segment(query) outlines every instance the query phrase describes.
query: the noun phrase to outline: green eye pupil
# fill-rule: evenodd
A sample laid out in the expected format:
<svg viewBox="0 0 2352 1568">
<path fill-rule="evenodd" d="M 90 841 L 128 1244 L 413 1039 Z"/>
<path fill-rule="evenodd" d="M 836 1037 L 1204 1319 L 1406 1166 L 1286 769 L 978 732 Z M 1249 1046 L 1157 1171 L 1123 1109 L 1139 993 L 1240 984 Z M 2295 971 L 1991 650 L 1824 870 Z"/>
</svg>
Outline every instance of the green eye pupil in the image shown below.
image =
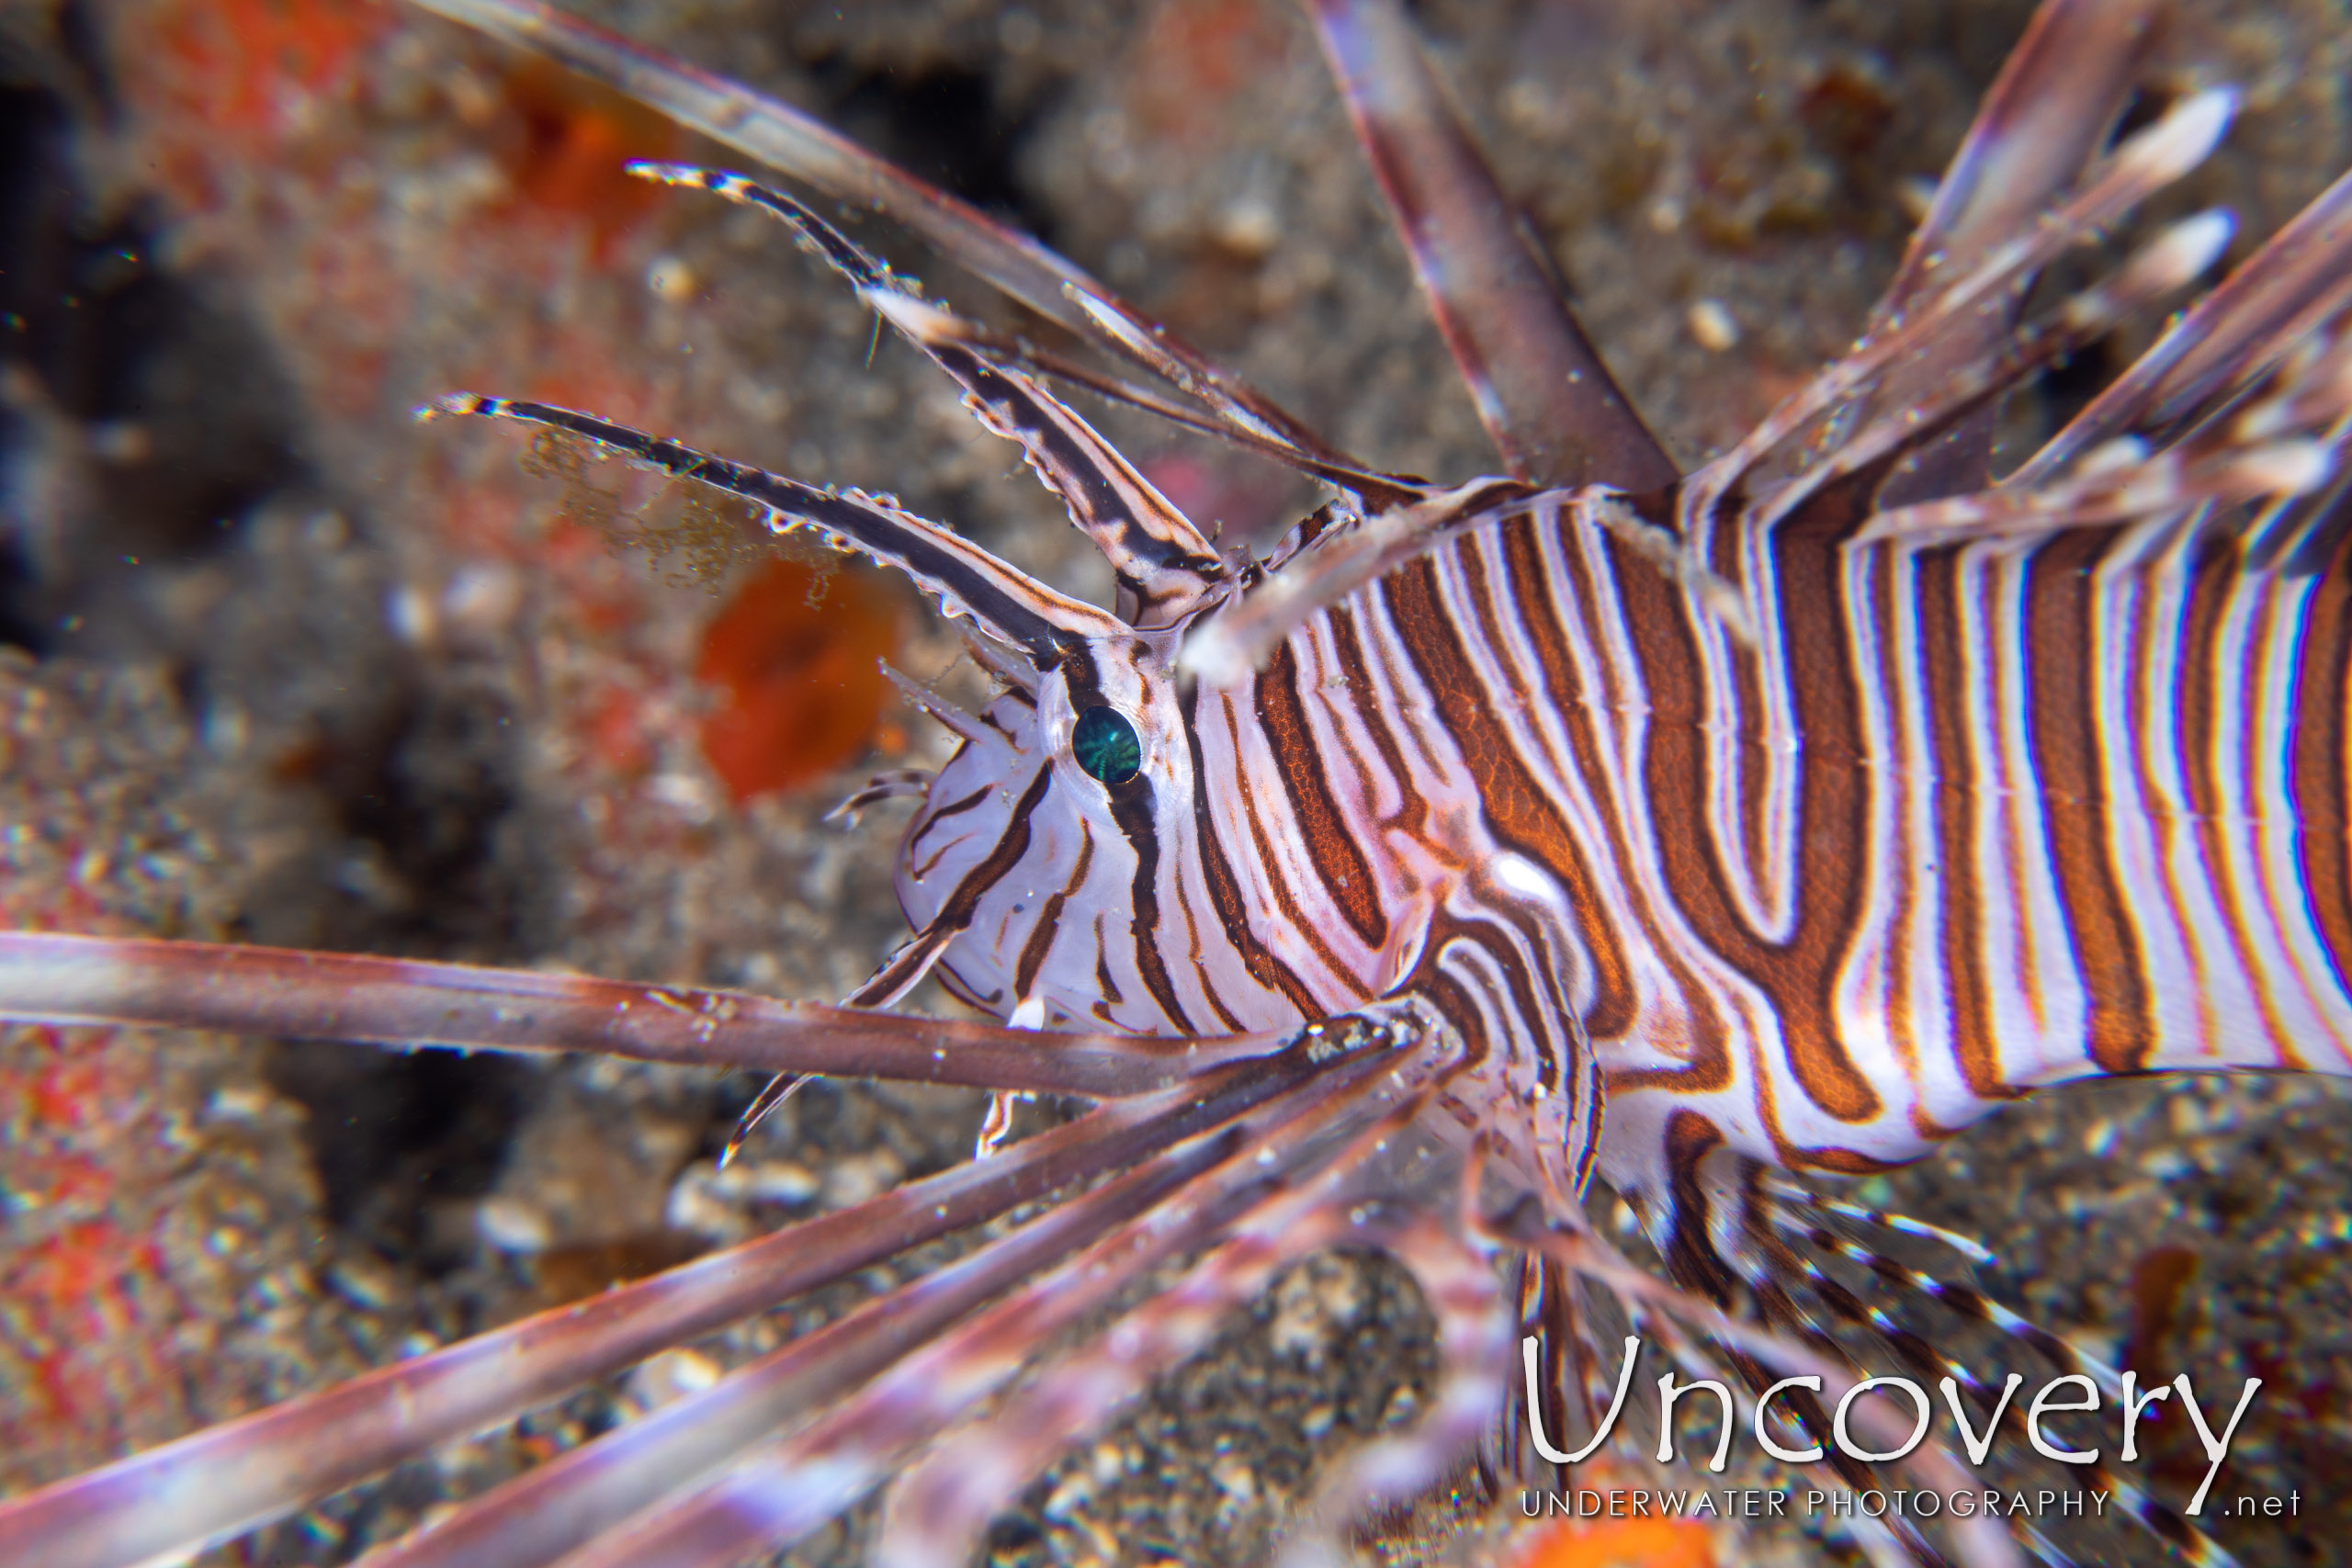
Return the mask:
<svg viewBox="0 0 2352 1568">
<path fill-rule="evenodd" d="M 1122 784 L 1138 773 L 1142 760 L 1141 742 L 1131 722 L 1110 706 L 1096 705 L 1080 714 L 1072 731 L 1071 745 L 1073 757 L 1083 773 L 1106 784 Z"/>
</svg>

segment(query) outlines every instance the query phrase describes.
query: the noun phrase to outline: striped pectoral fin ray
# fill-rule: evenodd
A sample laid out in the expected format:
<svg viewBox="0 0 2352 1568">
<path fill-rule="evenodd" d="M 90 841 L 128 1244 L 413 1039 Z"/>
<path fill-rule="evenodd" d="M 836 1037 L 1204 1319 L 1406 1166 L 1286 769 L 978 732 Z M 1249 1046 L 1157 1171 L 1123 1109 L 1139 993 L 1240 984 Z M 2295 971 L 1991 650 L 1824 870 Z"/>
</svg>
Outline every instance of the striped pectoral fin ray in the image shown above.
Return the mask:
<svg viewBox="0 0 2352 1568">
<path fill-rule="evenodd" d="M 1239 1307 L 1266 1288 L 1278 1267 L 1340 1238 L 1347 1228 L 1338 1213 L 1327 1206 L 1284 1216 L 1280 1229 L 1259 1226 L 1222 1242 L 1183 1279 L 1113 1325 L 1103 1338 L 1052 1368 L 985 1424 L 951 1436 L 890 1489 L 878 1558 L 910 1568 L 949 1568 L 967 1561 L 988 1522 L 1022 1483 L 1065 1450 L 1110 1422 L 1158 1376 L 1195 1355 L 1220 1326 L 1226 1311 Z"/>
<path fill-rule="evenodd" d="M 1490 1438 L 1510 1408 L 1518 1352 L 1516 1305 L 1502 1290 L 1489 1249 L 1453 1233 L 1435 1216 L 1424 1214 L 1405 1224 L 1373 1232 L 1372 1243 L 1406 1268 L 1436 1320 L 1439 1364 L 1437 1385 L 1420 1419 L 1351 1454 L 1320 1487 L 1306 1511 L 1310 1522 L 1283 1558 L 1287 1568 L 1302 1568 L 1321 1559 L 1315 1547 L 1328 1544 L 1375 1508 L 1402 1506 L 1436 1485 Z"/>
<path fill-rule="evenodd" d="M 1079 1180 L 1143 1166 L 1295 1091 L 1317 1077 L 1317 1064 L 1301 1046 L 1272 1061 L 1235 1065 L 1204 1078 L 1102 1108 L 980 1164 L 965 1164 L 881 1196 L 186 1438 L 0 1505 L 0 1561 L 70 1568 L 119 1568 L 198 1549 L 293 1511 L 429 1449 L 886 1259 L 906 1248 L 989 1220 Z M 628 1427 L 486 1495 L 448 1524 L 368 1561 L 480 1567 L 546 1563 L 759 1438 L 828 1388 L 806 1354 L 759 1382 L 721 1383 L 702 1405 Z M 1034 1267 L 1035 1256 L 974 1297 L 956 1294 L 973 1281 L 951 1270 L 876 1304 L 883 1323 L 920 1342 L 924 1312 L 985 1298 Z M 822 1342 L 827 1358 L 865 1353 L 839 1337 Z M 1147 1195 L 1170 1179 L 1166 1168 L 1138 1187 Z M 1200 1165 L 1198 1153 L 1179 1161 L 1175 1178 Z"/>
<path fill-rule="evenodd" d="M 967 1560 L 984 1527 L 1023 1481 L 1073 1444 L 1107 1425 L 1148 1387 L 1150 1379 L 1196 1354 L 1222 1325 L 1223 1315 L 1262 1292 L 1279 1268 L 1338 1241 L 1358 1239 L 1379 1246 L 1380 1235 L 1355 1224 L 1349 1213 L 1354 1169 L 1382 1135 L 1400 1131 L 1420 1097 L 1381 1090 L 1359 1077 L 1311 1118 L 1303 1118 L 1228 1172 L 1204 1180 L 1194 1202 L 1249 1203 L 1221 1226 L 1222 1239 L 1173 1286 L 1129 1313 L 1091 1343 L 1046 1370 L 983 1423 L 952 1434 L 891 1489 L 877 1558 L 913 1568 L 948 1568 Z M 1352 1127 L 1351 1146 L 1316 1156 L 1308 1146 L 1335 1127 Z M 1319 1171 L 1312 1161 L 1336 1154 Z"/>
<path fill-rule="evenodd" d="M 1954 1319 L 1993 1330 L 2049 1371 L 2087 1377 L 2112 1398 L 2120 1390 L 2119 1373 L 2064 1337 L 2006 1308 L 1965 1279 L 1967 1269 L 1992 1261 L 1982 1247 L 1934 1226 L 1810 1191 L 1792 1179 L 1732 1150 L 1686 1120 L 1645 1177 L 1614 1173 L 1639 1200 L 1645 1225 L 1678 1285 L 1723 1307 L 1746 1300 L 1765 1329 L 1790 1346 L 1800 1344 L 1849 1377 L 1899 1364 L 1929 1387 L 1950 1376 L 1961 1398 L 1990 1427 L 2002 1379 L 1980 1375 L 1949 1348 Z M 2191 1562 L 2229 1561 L 2194 1524 L 2106 1470 L 2095 1468 L 2078 1479 L 2116 1492 L 2119 1513 L 2156 1537 L 2188 1551 Z M 1819 1398 L 1798 1391 L 1781 1396 L 1807 1442 L 1826 1442 L 1838 1379 Z M 1861 1228 L 1902 1235 L 1958 1254 L 1935 1272 L 1849 1234 Z M 1760 1393 L 1768 1380 L 1795 1370 L 1776 1354 L 1743 1355 L 1739 1340 L 1693 1321 L 1725 1344 L 1738 1374 Z M 1827 1457 L 1850 1486 L 1877 1486 L 1879 1467 L 1834 1450 Z"/>
<path fill-rule="evenodd" d="M 1822 1387 L 1817 1399 L 1801 1389 L 1782 1398 L 1819 1438 L 1829 1429 L 1822 1407 L 1838 1405 L 1862 1376 L 1840 1349 L 1787 1314 L 1765 1311 L 1764 1321 L 1723 1304 L 1731 1294 L 1712 1279 L 1683 1278 L 1671 1284 L 1633 1265 L 1596 1231 L 1531 1226 L 1523 1209 L 1499 1228 L 1504 1237 L 1541 1252 L 1548 1260 L 1615 1296 L 1639 1326 L 1643 1340 L 1656 1343 L 1682 1366 L 1760 1391 L 1770 1382 L 1790 1376 L 1819 1378 Z M 1970 1568 L 2023 1568 L 2024 1561 L 2001 1522 L 1977 1517 L 1950 1539 L 1951 1558 L 1932 1551 L 1909 1517 L 1890 1518 L 1902 1547 L 1915 1562 L 1960 1562 Z M 1975 1486 L 1979 1479 L 1932 1441 L 1912 1449 L 1891 1467 L 1915 1485 L 1949 1493 Z M 1907 1413 L 1899 1414 L 1865 1399 L 1851 1410 L 1851 1427 L 1864 1443 L 1896 1449 L 1908 1435 Z M 1833 1449 L 1826 1458 L 1856 1490 L 1880 1483 L 1877 1469 Z M 1761 1308 L 1775 1295 L 1769 1281 L 1755 1295 Z"/>
<path fill-rule="evenodd" d="M 446 394 L 422 412 L 468 414 L 515 421 L 577 435 L 679 478 L 707 484 L 765 508 L 773 514 L 772 529 L 813 529 L 832 545 L 903 571 L 950 616 L 967 615 L 990 636 L 1015 648 L 1040 668 L 1058 660 L 1065 644 L 1120 636 L 1128 629 L 1117 617 L 1049 588 L 946 528 L 909 513 L 888 497 L 820 488 L 728 460 L 582 412 L 537 402 L 461 392 Z"/>
<path fill-rule="evenodd" d="M 641 1562 L 716 1568 L 798 1540 L 903 1470 L 919 1447 L 971 1417 L 1018 1372 L 1033 1348 L 1052 1342 L 1152 1268 L 1256 1223 L 1271 1223 L 1294 1208 L 1320 1209 L 1369 1136 L 1394 1134 L 1425 1101 L 1417 1075 L 1390 1072 L 1397 1054 L 1376 1044 L 1346 1063 L 1324 1059 L 1321 1071 L 1292 1083 L 1242 1122 L 1170 1151 L 1032 1223 L 1035 1226 L 1076 1228 L 1102 1215 L 1117 1223 L 1087 1237 L 1092 1244 L 922 1347 L 783 1440 L 754 1450 L 718 1479 L 644 1514 L 566 1561 L 567 1568 L 628 1568 Z M 990 1462 L 967 1468 L 933 1492 L 951 1513 L 971 1497 L 989 1492 L 983 1519 L 1006 1499 Z M 982 1453 L 989 1460 L 1022 1450 L 1038 1435 L 1008 1422 Z M 1154 1183 L 1176 1160 L 1189 1161 L 1182 1185 L 1138 1202 L 1132 1195 L 1137 1183 Z M 909 1541 L 892 1562 L 962 1561 L 913 1555 Z"/>
<path fill-rule="evenodd" d="M 1806 1194 L 1778 1179 L 1748 1186 L 1747 1240 L 1768 1270 L 1766 1286 L 1757 1293 L 1765 1319 L 1835 1348 L 1817 1314 L 1825 1314 L 1895 1358 L 1928 1386 L 1951 1378 L 1951 1397 L 1973 1407 L 1988 1432 L 1997 1427 L 2003 1379 L 1980 1375 L 1941 1348 L 1949 1337 L 1949 1316 L 1986 1326 L 2007 1337 L 2058 1374 L 2086 1377 L 2111 1398 L 2122 1397 L 2117 1370 L 2063 1337 L 2002 1307 L 1970 1282 L 1930 1273 L 1842 1234 L 1818 1216 L 1825 1211 L 1839 1219 L 1924 1236 L 1959 1248 L 1971 1264 L 1990 1261 L 1975 1245 L 1901 1218 Z M 2154 1498 L 2101 1461 L 2076 1473 L 2081 1483 L 2116 1493 L 2119 1514 L 2158 1540 L 2183 1551 L 2192 1562 L 2224 1563 L 2233 1560 L 2189 1519 Z M 1824 1425 L 1816 1408 L 1807 1418 L 1817 1438 Z M 1833 1259 L 1849 1266 L 1846 1280 L 1831 1272 Z M 1817 1217 L 1804 1220 L 1790 1211 L 1813 1208 Z"/>
<path fill-rule="evenodd" d="M 1115 1171 L 1119 1178 L 731 1373 L 712 1386 L 551 1461 L 469 1503 L 444 1525 L 364 1560 L 367 1568 L 535 1568 L 587 1551 L 785 1430 L 790 1430 L 922 1348 L 985 1303 L 1016 1290 L 1106 1235 L 1127 1227 L 1250 1146 L 1250 1135 L 1284 1123 L 1315 1100 L 1313 1064 L 1300 1052 L 1270 1067 L 1231 1069 L 1193 1093 L 1110 1108 L 1023 1143 L 997 1159 L 956 1168 L 967 1182 L 984 1171 L 1032 1169 L 1050 1155 L 1057 1182 Z"/>
<path fill-rule="evenodd" d="M 1613 380 L 1561 292 L 1550 265 L 1505 197 L 1418 44 L 1397 0 L 1316 0 L 1310 7 L 1361 140 L 1438 323 L 1471 391 L 1478 412 L 1511 475 L 1540 484 L 1605 483 L 1635 492 L 1662 489 L 1679 477 L 1677 468 Z"/>
<path fill-rule="evenodd" d="M 1575 1271 L 1551 1258 L 1526 1256 L 1520 1266 L 1521 1333 L 1534 1339 L 1532 1366 L 1516 1397 L 1534 1404 L 1513 1406 L 1520 1417 L 1503 1434 L 1502 1452 L 1505 1464 L 1536 1462 L 1523 1444 L 1538 1430 L 1561 1451 L 1576 1452 L 1587 1437 L 1598 1431 L 1611 1401 L 1612 1384 L 1608 1370 L 1611 1358 L 1602 1351 L 1583 1283 Z"/>
<path fill-rule="evenodd" d="M 659 1502 L 676 1486 L 718 1468 L 805 1413 L 854 1393 L 857 1385 L 1072 1245 L 1069 1235 L 1035 1228 L 982 1248 L 765 1356 L 717 1383 L 518 1476 L 420 1534 L 403 1539 L 362 1559 L 362 1568 L 546 1568 Z"/>
<path fill-rule="evenodd" d="M 649 1061 L 853 1077 L 877 1077 L 1102 1098 L 1140 1093 L 1184 1080 L 1223 1063 L 1280 1052 L 1289 1037 L 1278 1032 L 1191 1040 L 1054 1032 L 768 998 L 743 992 L 628 983 L 540 972 L 212 943 L 0 931 L 0 1021 L 215 1030 L 258 1035 L 390 1045 L 531 1052 L 584 1051 Z"/>
<path fill-rule="evenodd" d="M 1553 1258 L 1633 1304 L 1645 1302 L 1660 1310 L 1645 1319 L 1644 1333 L 1682 1348 L 1677 1359 L 1707 1352 L 1681 1337 L 1688 1328 L 1716 1341 L 1724 1374 L 1758 1394 L 1786 1376 L 1818 1376 L 1821 1392 L 1783 1388 L 1772 1407 L 1781 1418 L 1781 1437 L 1800 1447 L 1818 1442 L 1840 1481 L 1858 1491 L 1894 1483 L 1897 1471 L 1913 1483 L 1948 1491 L 1982 1483 L 1939 1443 L 1928 1442 L 1891 1465 L 1857 1459 L 1831 1446 L 1831 1413 L 1860 1379 L 1899 1364 L 1928 1382 L 1952 1373 L 1973 1400 L 1978 1385 L 1939 1347 L 1928 1324 L 1910 1325 L 1904 1305 L 1929 1312 L 1949 1308 L 2005 1328 L 2067 1372 L 2082 1364 L 2069 1346 L 1990 1315 L 2000 1311 L 1973 1291 L 1956 1290 L 1786 1213 L 1787 1180 L 1770 1177 L 1761 1164 L 1713 1144 L 1674 1177 L 1637 1190 L 1645 1228 L 1658 1245 L 1674 1284 L 1657 1280 L 1611 1256 L 1598 1267 L 1589 1254 L 1605 1245 L 1597 1235 L 1542 1238 Z M 2022 1564 L 2007 1530 L 1991 1525 L 1951 1559 L 1936 1554 L 1906 1518 L 1897 1533 L 1915 1561 Z M 1862 1402 L 1851 1410 L 1853 1428 L 1867 1447 L 1899 1448 L 1910 1416 Z M 1830 1258 L 1846 1260 L 1862 1271 L 1850 1284 L 1822 1265 Z"/>
</svg>

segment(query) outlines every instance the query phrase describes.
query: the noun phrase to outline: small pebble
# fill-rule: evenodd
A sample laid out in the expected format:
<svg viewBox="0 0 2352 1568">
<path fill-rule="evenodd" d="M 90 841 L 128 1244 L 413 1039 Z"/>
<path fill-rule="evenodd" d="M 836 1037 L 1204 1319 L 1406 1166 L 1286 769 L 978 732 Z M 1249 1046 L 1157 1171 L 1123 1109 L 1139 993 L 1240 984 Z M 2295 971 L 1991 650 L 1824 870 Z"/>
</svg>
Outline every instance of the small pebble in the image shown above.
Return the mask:
<svg viewBox="0 0 2352 1568">
<path fill-rule="evenodd" d="M 650 1413 L 712 1386 L 723 1373 L 719 1364 L 695 1348 L 677 1348 L 660 1353 L 634 1370 L 626 1380 L 627 1398 L 642 1413 Z"/>
<path fill-rule="evenodd" d="M 486 1198 L 475 1207 L 477 1232 L 486 1243 L 498 1251 L 518 1255 L 544 1251 L 552 1242 L 552 1231 L 546 1214 L 535 1207 L 510 1196 Z"/>
<path fill-rule="evenodd" d="M 682 259 L 665 254 L 655 258 L 646 268 L 645 282 L 647 289 L 665 303 L 677 304 L 685 302 L 694 297 L 697 282 L 691 268 Z"/>
<path fill-rule="evenodd" d="M 1740 332 L 1736 321 L 1725 306 L 1717 299 L 1708 298 L 1697 300 L 1689 307 L 1686 320 L 1692 337 L 1701 346 L 1712 352 L 1725 352 L 1736 346 L 1740 339 Z"/>
</svg>

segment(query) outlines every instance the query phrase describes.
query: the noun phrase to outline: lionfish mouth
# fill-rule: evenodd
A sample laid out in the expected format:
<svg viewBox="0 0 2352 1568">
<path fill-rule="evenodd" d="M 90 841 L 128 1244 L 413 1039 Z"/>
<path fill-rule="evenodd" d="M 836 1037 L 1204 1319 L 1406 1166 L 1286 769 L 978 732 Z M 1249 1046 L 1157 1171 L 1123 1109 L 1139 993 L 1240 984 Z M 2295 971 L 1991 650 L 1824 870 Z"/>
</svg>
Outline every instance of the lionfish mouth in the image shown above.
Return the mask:
<svg viewBox="0 0 2352 1568">
<path fill-rule="evenodd" d="M 751 1072 L 768 1083 L 732 1128 L 518 1136 L 563 1182 L 467 1196 L 485 1235 L 541 1287 L 560 1264 L 606 1270 L 551 1305 L 183 1436 L 116 1407 L 195 1378 L 194 1340 L 148 1333 L 165 1255 L 96 1212 L 118 1085 L 51 1030 L 0 1065 L 32 1110 L 13 1202 L 34 1239 L 0 1245 L 0 1393 L 46 1433 L 89 1394 L 73 1339 L 92 1322 L 134 1340 L 130 1397 L 102 1391 L 108 1451 L 170 1438 L 80 1474 L 0 1456 L 0 1562 L 99 1565 L 177 1560 L 259 1532 L 370 1568 L 722 1565 L 821 1540 L 891 1563 L 1278 1553 L 1340 1562 L 1375 1532 L 1398 1552 L 1436 1551 L 1429 1506 L 1486 1517 L 1515 1568 L 1637 1550 L 1712 1561 L 1711 1539 L 1679 1517 L 1536 1539 L 1492 1522 L 1514 1485 L 1830 1500 L 1810 1522 L 1871 1559 L 1973 1567 L 2160 1545 L 2213 1563 L 2250 1473 L 2298 1475 L 2275 1432 L 2232 1456 L 2272 1348 L 2222 1346 L 2191 1371 L 2179 1355 L 2198 1252 L 2138 1236 L 2128 1339 L 2052 1333 L 1991 1292 L 1970 1237 L 1889 1209 L 1894 1171 L 2009 1101 L 2068 1080 L 2224 1068 L 2352 1072 L 2352 175 L 2256 244 L 2233 217 L 2137 215 L 2190 177 L 2244 106 L 2174 67 L 2148 0 L 2047 0 L 1953 156 L 1849 347 L 1812 356 L 1770 311 L 1688 301 L 1687 384 L 1719 456 L 1686 470 L 1605 362 L 1397 0 L 1309 0 L 1305 7 L 1487 446 L 1432 481 L 1367 460 L 1082 268 L 778 100 L 531 0 L 419 1 L 630 103 L 469 60 L 428 93 L 375 19 L 240 3 L 190 23 L 167 3 L 126 62 L 178 136 L 153 167 L 180 198 L 287 236 L 298 287 L 267 293 L 294 362 L 496 366 L 502 332 L 459 354 L 380 324 L 386 256 L 507 288 L 557 336 L 583 278 L 634 243 L 606 220 L 664 186 L 773 220 L 859 305 L 859 355 L 888 337 L 1003 446 L 902 485 L 917 501 L 985 513 L 980 482 L 1009 451 L 1107 570 L 1107 606 L 1064 591 L 894 494 L 775 472 L 614 416 L 726 381 L 725 400 L 823 430 L 859 377 L 822 331 L 795 345 L 820 366 L 789 398 L 720 344 L 638 402 L 628 372 L 571 343 L 514 393 L 440 390 L 421 412 L 522 424 L 535 461 L 617 544 L 680 544 L 725 566 L 789 535 L 910 581 L 970 657 L 976 702 L 891 672 L 954 752 L 879 774 L 843 806 L 919 800 L 895 863 L 911 932 L 838 1005 L 518 968 L 167 939 L 121 882 L 126 790 L 57 716 L 72 681 L 0 665 L 1 742 L 48 791 L 8 847 L 0 1020 L 585 1056 L 562 1092 L 591 1101 L 622 1061 Z M 564 953 L 728 967 L 643 889 L 707 910 L 729 889 L 811 931 L 879 897 L 837 874 L 791 809 L 716 806 L 662 719 L 661 676 L 616 605 L 638 591 L 485 519 L 495 486 L 423 438 L 417 490 L 450 519 L 400 559 L 447 586 L 391 596 L 418 663 L 518 649 L 501 681 L 549 703 L 540 788 L 594 863 Z M 1779 130 L 1744 67 L 1720 105 L 1634 73 L 1633 126 L 1538 69 L 1565 12 L 1516 20 L 1516 73 L 1490 107 L 1529 146 L 1624 155 L 1601 173 L 1642 220 L 1617 270 L 1679 270 L 1795 299 L 1851 260 L 1937 94 L 1896 89 L 1875 54 L 1807 66 Z M 1250 6 L 1160 6 L 1135 105 L 1084 119 L 1083 156 L 1115 186 L 1226 123 L 1264 120 L 1234 83 L 1284 51 Z M 1290 317 L 1378 290 L 1361 237 L 1288 233 L 1250 190 L 1223 193 L 1165 296 Z M 1213 1443 L 1188 1486 L 1165 1487 L 1132 1425 L 1247 1303 L 1272 1299 L 1247 1452 Z M 438 940 L 402 923 L 438 886 L 444 825 L 395 767 L 354 795 L 387 822 L 335 874 L 388 947 Z M 0 394 L 79 477 L 8 491 L 27 558 L 67 550 L 73 491 L 138 445 L 12 366 Z M 442 102 L 496 157 L 469 152 L 470 186 L 357 172 L 327 136 Z M 839 1148 L 865 1078 L 986 1091 L 951 1154 L 895 1121 L 879 1145 Z M 924 240 L 1027 314 L 1008 325 L 930 292 L 838 225 L 819 197 Z M 626 347 L 667 346 L 729 289 L 702 297 L 691 255 L 646 266 Z M 635 144 L 650 109 L 794 181 L 808 197 Z M 268 789 L 324 788 L 352 748 L 289 744 Z M 687 523 L 628 515 L 602 465 L 687 496 Z M 1272 543 L 1219 526 L 1310 488 L 1321 502 Z M 1410 449 L 1455 446 L 1453 403 L 1409 387 Z M 1015 61 L 1081 49 L 1024 10 L 992 36 Z M 1378 332 L 1328 345 L 1372 389 L 1405 364 Z M 818 978 L 837 943 L 719 942 Z M 1134 456 L 1140 421 L 1217 443 L 1212 458 Z M 251 1282 L 265 1318 L 298 1312 L 308 1264 Z M 556 1232 L 568 1201 L 581 1233 L 668 1249 L 632 1265 Z M 215 1287 L 256 1243 L 224 1223 L 208 1243 Z M 259 1089 L 214 1095 L 198 1122 L 265 1120 Z M 981 1019 L 897 1011 L 927 980 Z M 2097 1496 L 2102 1517 L 2010 1507 L 2008 1496 Z M 1804 143 L 1795 173 L 1748 166 L 1750 141 Z M 1325 202 L 1320 171 L 1293 170 L 1299 227 Z M 899 439 L 925 433 L 929 393 L 898 399 Z M 778 1155 L 787 1136 L 841 1156 L 825 1173 Z"/>
</svg>

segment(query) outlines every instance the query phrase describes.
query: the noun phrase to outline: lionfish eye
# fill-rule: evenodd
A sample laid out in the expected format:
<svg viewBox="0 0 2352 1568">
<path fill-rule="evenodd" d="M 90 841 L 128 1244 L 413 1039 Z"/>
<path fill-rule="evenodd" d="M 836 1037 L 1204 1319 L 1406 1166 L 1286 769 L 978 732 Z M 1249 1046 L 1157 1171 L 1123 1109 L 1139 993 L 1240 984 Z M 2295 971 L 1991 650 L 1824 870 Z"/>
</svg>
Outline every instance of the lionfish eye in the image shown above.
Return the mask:
<svg viewBox="0 0 2352 1568">
<path fill-rule="evenodd" d="M 1091 706 L 1078 717 L 1071 737 L 1071 752 L 1080 770 L 1105 785 L 1124 784 L 1139 772 L 1142 760 L 1141 742 L 1135 728 L 1128 719 L 1108 705 Z"/>
</svg>

